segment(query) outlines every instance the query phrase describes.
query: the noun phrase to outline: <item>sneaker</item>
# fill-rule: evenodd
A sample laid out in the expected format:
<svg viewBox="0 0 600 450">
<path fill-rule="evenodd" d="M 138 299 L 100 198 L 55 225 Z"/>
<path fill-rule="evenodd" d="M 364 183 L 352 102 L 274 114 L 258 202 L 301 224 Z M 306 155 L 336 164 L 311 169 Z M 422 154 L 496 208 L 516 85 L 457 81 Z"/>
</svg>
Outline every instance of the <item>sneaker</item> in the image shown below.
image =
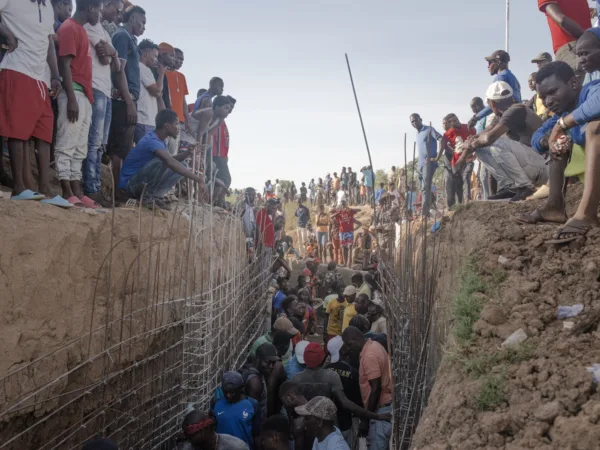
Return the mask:
<svg viewBox="0 0 600 450">
<path fill-rule="evenodd" d="M 162 200 L 157 198 L 153 198 L 155 199 L 145 199 L 142 206 L 149 209 L 153 210 L 153 207 L 167 211 L 171 210 L 170 206 Z"/>
<path fill-rule="evenodd" d="M 533 188 L 529 187 L 525 187 L 517 189 L 517 193 L 508 201 L 510 202 L 516 202 L 524 200 L 535 192 Z"/>
<path fill-rule="evenodd" d="M 500 200 L 511 199 L 518 193 L 509 189 L 504 189 L 499 191 L 494 195 L 488 197 L 488 200 Z"/>
</svg>

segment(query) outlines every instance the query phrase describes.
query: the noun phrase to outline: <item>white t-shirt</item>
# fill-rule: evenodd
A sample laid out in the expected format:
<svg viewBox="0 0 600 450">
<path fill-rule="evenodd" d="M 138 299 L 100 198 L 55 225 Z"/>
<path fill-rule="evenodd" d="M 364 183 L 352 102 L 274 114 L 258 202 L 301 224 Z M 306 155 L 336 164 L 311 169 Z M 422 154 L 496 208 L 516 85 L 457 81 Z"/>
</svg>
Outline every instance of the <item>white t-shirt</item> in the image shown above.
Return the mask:
<svg viewBox="0 0 600 450">
<path fill-rule="evenodd" d="M 319 442 L 317 438 L 314 439 L 312 450 L 349 450 L 349 447 L 341 434 L 337 428 L 334 432 L 327 436 L 326 440 Z"/>
<path fill-rule="evenodd" d="M 111 97 L 112 90 L 111 73 L 111 69 L 110 64 L 106 65 L 101 64 L 95 49 L 95 47 L 101 40 L 110 44 L 111 44 L 111 40 L 110 36 L 103 27 L 99 21 L 95 26 L 88 23 L 84 24 L 84 28 L 87 32 L 90 44 L 90 52 L 92 55 L 92 82 L 93 88 L 101 92 L 108 97 Z"/>
<path fill-rule="evenodd" d="M 156 81 L 152 72 L 151 69 L 145 66 L 141 61 L 139 65 L 140 69 L 140 78 L 141 80 L 140 93 L 137 105 L 138 123 L 144 125 L 155 126 L 155 122 L 158 111 L 158 103 L 157 98 L 151 96 L 146 87 L 156 84 Z"/>
<path fill-rule="evenodd" d="M 281 184 L 279 183 L 278 182 L 275 186 L 275 194 L 278 198 L 281 194 Z"/>
<path fill-rule="evenodd" d="M 346 199 L 346 196 L 345 191 L 341 190 L 340 189 L 337 193 L 337 204 L 340 205 L 342 201 Z"/>
<path fill-rule="evenodd" d="M 49 36 L 54 34 L 54 12 L 50 0 L 46 0 L 46 5 L 28 0 L 0 0 L 0 14 L 4 25 L 11 30 L 18 42 L 18 45 L 14 52 L 6 54 L 0 65 L 0 69 L 9 69 L 26 75 L 36 80 L 47 83 L 46 71 L 49 42 Z"/>
</svg>

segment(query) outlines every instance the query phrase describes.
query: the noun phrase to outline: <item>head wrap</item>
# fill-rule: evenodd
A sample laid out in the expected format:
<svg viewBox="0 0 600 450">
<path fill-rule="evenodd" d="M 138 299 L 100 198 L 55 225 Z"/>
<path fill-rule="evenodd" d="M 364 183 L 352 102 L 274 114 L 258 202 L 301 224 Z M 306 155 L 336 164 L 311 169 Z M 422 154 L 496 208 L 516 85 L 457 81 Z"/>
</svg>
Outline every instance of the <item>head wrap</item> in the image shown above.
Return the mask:
<svg viewBox="0 0 600 450">
<path fill-rule="evenodd" d="M 192 424 L 183 427 L 184 435 L 191 436 L 202 430 L 206 429 L 216 423 L 215 418 L 208 418 L 202 421 Z"/>
<path fill-rule="evenodd" d="M 174 53 L 174 47 L 167 43 L 163 42 L 158 45 L 158 47 L 160 52 L 163 53 Z"/>
</svg>

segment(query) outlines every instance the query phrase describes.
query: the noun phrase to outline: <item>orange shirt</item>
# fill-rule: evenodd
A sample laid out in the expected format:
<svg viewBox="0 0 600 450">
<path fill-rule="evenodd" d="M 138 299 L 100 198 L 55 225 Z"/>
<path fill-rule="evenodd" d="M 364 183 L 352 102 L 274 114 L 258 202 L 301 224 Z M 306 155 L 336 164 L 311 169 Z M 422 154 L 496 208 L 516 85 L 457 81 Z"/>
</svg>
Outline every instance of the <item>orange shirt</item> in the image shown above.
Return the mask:
<svg viewBox="0 0 600 450">
<path fill-rule="evenodd" d="M 382 345 L 369 339 L 360 354 L 359 379 L 360 389 L 364 407 L 366 408 L 371 391 L 369 380 L 373 380 L 379 378 L 381 379 L 381 392 L 378 407 L 386 406 L 392 402 L 392 381 L 389 356 Z"/>
<path fill-rule="evenodd" d="M 171 100 L 171 108 L 178 116 L 180 122 L 182 123 L 185 121 L 184 108 L 184 97 L 189 94 L 185 76 L 181 72 L 175 71 L 167 70 L 166 75 L 168 83 Z"/>
</svg>

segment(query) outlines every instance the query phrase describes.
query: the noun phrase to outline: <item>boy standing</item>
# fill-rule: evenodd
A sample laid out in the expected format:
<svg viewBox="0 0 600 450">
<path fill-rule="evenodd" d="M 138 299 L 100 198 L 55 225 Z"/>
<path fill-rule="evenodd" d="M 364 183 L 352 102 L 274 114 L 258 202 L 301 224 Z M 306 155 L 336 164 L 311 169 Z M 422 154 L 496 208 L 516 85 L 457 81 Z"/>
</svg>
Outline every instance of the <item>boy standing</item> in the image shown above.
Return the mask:
<svg viewBox="0 0 600 450">
<path fill-rule="evenodd" d="M 92 84 L 92 60 L 87 33 L 83 26 L 88 23 L 93 26 L 98 23 L 103 0 L 76 0 L 77 7 L 74 16 L 63 23 L 58 31 L 59 55 L 59 69 L 63 78 L 64 91 L 58 98 L 59 115 L 57 121 L 57 134 L 55 150 L 56 166 L 64 198 L 72 205 L 99 208 L 98 204 L 84 194 L 82 187 L 82 164 L 87 155 L 88 137 L 92 114 L 92 104 L 94 100 Z"/>
<path fill-rule="evenodd" d="M 53 116 L 48 89 L 51 82 L 50 95 L 56 96 L 61 88 L 54 44 L 49 38 L 54 32 L 54 12 L 50 2 L 38 1 L 4 1 L 0 2 L 0 12 L 2 19 L 0 34 L 6 38 L 8 50 L 0 65 L 0 135 L 7 138 L 14 184 L 12 193 L 13 199 L 40 199 L 51 194 L 49 183 L 50 146 L 53 135 Z M 29 141 L 32 137 L 36 139 L 36 147 L 38 151 L 39 189 L 42 195 L 36 193 L 29 158 Z M 51 81 L 46 78 L 46 67 L 50 67 Z"/>
</svg>

